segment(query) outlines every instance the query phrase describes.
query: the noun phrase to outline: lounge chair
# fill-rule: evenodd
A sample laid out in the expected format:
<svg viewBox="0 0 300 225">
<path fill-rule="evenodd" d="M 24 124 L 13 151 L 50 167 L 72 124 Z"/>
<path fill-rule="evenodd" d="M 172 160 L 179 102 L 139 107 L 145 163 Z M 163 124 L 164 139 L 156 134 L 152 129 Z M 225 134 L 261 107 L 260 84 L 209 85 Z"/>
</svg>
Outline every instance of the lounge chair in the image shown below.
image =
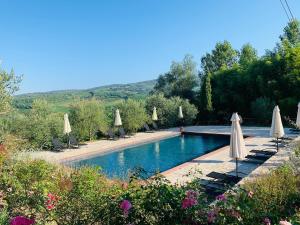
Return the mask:
<svg viewBox="0 0 300 225">
<path fill-rule="evenodd" d="M 116 140 L 116 138 L 117 138 L 112 129 L 109 129 L 107 132 L 107 139 Z"/>
<path fill-rule="evenodd" d="M 154 132 L 149 128 L 148 124 L 144 124 L 145 131 L 150 133 Z"/>
<path fill-rule="evenodd" d="M 52 144 L 53 148 L 51 148 L 55 151 L 59 152 L 63 151 L 63 150 L 65 147 L 63 143 L 57 138 L 53 138 L 52 140 Z"/>
<path fill-rule="evenodd" d="M 267 160 L 272 156 L 268 155 L 260 155 L 254 154 L 256 155 L 248 155 L 244 158 L 258 160 L 265 161 Z"/>
<path fill-rule="evenodd" d="M 119 134 L 120 138 L 130 138 L 130 136 L 126 134 L 124 128 L 120 127 L 122 128 L 119 128 Z"/>
<path fill-rule="evenodd" d="M 274 151 L 258 150 L 251 150 L 250 152 L 264 155 L 272 156 L 276 154 L 276 152 Z"/>
<path fill-rule="evenodd" d="M 74 148 L 79 148 L 79 143 L 76 138 L 75 136 L 71 135 L 69 137 L 69 142 L 71 147 Z"/>
<path fill-rule="evenodd" d="M 155 130 L 158 130 L 159 129 L 157 124 L 154 122 L 153 121 L 152 125 Z"/>
<path fill-rule="evenodd" d="M 239 182 L 242 178 L 236 176 L 223 173 L 221 173 L 213 171 L 213 172 L 210 173 L 205 176 L 216 179 L 224 183 L 229 184 L 235 184 Z"/>
</svg>

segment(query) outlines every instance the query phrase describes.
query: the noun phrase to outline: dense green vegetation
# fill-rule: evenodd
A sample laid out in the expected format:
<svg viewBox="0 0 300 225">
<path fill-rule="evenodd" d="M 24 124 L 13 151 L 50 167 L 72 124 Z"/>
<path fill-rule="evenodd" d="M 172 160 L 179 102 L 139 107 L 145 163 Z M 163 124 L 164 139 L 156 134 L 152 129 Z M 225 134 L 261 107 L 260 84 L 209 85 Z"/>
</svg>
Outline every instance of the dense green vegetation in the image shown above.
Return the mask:
<svg viewBox="0 0 300 225">
<path fill-rule="evenodd" d="M 268 124 L 270 119 L 271 110 L 275 104 L 278 104 L 284 116 L 295 118 L 297 110 L 297 103 L 300 98 L 300 28 L 298 20 L 293 20 L 284 29 L 284 33 L 280 36 L 280 40 L 274 49 L 266 51 L 265 55 L 258 57 L 255 49 L 249 44 L 245 44 L 240 51 L 233 48 L 228 41 L 219 42 L 211 52 L 202 57 L 201 62 L 201 68 L 198 74 L 200 81 L 200 85 L 197 81 L 196 66 L 191 56 L 186 56 L 182 62 L 172 64 L 169 72 L 159 76 L 157 83 L 154 88 L 154 92 L 159 93 L 164 93 L 166 97 L 179 96 L 188 99 L 198 106 L 199 112 L 198 123 L 205 122 L 208 120 L 218 121 L 224 123 L 229 119 L 232 112 L 238 112 L 245 118 L 253 118 L 254 123 Z"/>
<path fill-rule="evenodd" d="M 0 220 L 2 225 L 8 225 L 9 220 L 21 216 L 29 221 L 34 221 L 36 225 L 121 225 L 127 224 L 146 225 L 203 225 L 207 224 L 228 225 L 279 224 L 280 221 L 289 221 L 295 225 L 300 223 L 300 214 L 299 210 L 300 202 L 299 145 L 292 156 L 293 160 L 266 175 L 249 182 L 233 191 L 217 196 L 215 202 L 211 204 L 212 199 L 204 193 L 196 174 L 190 173 L 195 179 L 184 186 L 170 184 L 167 180 L 158 175 L 142 182 L 133 177 L 129 183 L 108 180 L 95 168 L 85 168 L 74 170 L 63 168 L 38 160 L 18 161 L 0 153 Z"/>
</svg>

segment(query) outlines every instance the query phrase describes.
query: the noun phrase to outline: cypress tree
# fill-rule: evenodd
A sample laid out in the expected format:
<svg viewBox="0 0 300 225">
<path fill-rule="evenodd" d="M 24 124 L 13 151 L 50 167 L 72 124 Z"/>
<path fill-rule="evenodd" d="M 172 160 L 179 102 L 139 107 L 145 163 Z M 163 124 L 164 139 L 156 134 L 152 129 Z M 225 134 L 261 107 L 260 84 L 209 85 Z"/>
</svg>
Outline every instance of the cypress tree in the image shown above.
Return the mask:
<svg viewBox="0 0 300 225">
<path fill-rule="evenodd" d="M 200 92 L 200 103 L 201 111 L 207 112 L 211 112 L 213 111 L 212 98 L 212 94 L 211 79 L 211 75 L 212 74 L 208 73 L 203 77 L 203 79 Z"/>
</svg>

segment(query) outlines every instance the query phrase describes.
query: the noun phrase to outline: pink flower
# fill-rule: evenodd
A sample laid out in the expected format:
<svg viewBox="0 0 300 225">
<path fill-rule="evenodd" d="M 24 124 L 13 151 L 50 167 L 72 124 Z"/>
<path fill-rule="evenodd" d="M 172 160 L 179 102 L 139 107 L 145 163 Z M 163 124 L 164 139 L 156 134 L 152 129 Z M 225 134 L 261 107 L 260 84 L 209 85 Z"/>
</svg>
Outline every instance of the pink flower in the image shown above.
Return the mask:
<svg viewBox="0 0 300 225">
<path fill-rule="evenodd" d="M 55 207 L 57 203 L 59 198 L 55 195 L 50 193 L 47 195 L 47 199 L 45 205 L 48 210 L 53 210 Z"/>
<path fill-rule="evenodd" d="M 182 208 L 185 209 L 189 208 L 198 204 L 198 203 L 197 199 L 190 198 L 186 197 L 182 202 Z"/>
<path fill-rule="evenodd" d="M 216 198 L 216 200 L 221 201 L 226 201 L 227 199 L 225 195 L 226 194 L 220 194 L 222 195 L 218 195 Z"/>
<path fill-rule="evenodd" d="M 217 215 L 215 211 L 209 211 L 207 217 L 208 224 L 209 223 L 214 223 L 215 220 Z"/>
<path fill-rule="evenodd" d="M 128 200 L 123 200 L 120 204 L 120 208 L 122 209 L 125 216 L 128 216 L 129 212 L 129 211 L 132 207 L 132 205 L 130 201 Z"/>
<path fill-rule="evenodd" d="M 29 219 L 22 216 L 18 216 L 14 217 L 10 222 L 10 225 L 31 225 L 35 224 L 35 220 L 33 219 Z"/>
<path fill-rule="evenodd" d="M 186 197 L 183 199 L 182 204 L 182 208 L 185 209 L 186 209 L 198 204 L 198 200 L 197 199 L 199 195 L 199 193 L 193 190 L 188 190 L 186 193 Z"/>
<path fill-rule="evenodd" d="M 248 197 L 251 198 L 253 197 L 254 193 L 255 192 L 249 191 L 248 193 Z"/>
<path fill-rule="evenodd" d="M 280 225 L 293 225 L 291 223 L 285 220 L 284 221 L 280 221 L 279 224 Z"/>
<path fill-rule="evenodd" d="M 264 217 L 263 223 L 266 225 L 271 225 L 271 220 L 270 219 L 266 217 L 265 219 Z"/>
</svg>

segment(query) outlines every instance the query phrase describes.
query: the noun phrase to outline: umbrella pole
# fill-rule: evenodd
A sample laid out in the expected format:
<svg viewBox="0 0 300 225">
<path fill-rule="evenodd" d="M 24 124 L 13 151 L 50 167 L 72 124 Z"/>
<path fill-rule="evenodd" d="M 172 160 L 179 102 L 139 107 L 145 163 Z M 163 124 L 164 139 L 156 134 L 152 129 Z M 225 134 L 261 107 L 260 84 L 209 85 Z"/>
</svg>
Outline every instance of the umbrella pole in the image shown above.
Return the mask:
<svg viewBox="0 0 300 225">
<path fill-rule="evenodd" d="M 279 150 L 279 143 L 278 136 L 276 141 L 277 149 L 277 153 Z"/>
<path fill-rule="evenodd" d="M 68 148 L 70 148 L 70 138 L 69 133 L 67 134 L 68 138 Z"/>
<path fill-rule="evenodd" d="M 236 157 L 236 177 L 238 177 L 238 159 Z"/>
</svg>

